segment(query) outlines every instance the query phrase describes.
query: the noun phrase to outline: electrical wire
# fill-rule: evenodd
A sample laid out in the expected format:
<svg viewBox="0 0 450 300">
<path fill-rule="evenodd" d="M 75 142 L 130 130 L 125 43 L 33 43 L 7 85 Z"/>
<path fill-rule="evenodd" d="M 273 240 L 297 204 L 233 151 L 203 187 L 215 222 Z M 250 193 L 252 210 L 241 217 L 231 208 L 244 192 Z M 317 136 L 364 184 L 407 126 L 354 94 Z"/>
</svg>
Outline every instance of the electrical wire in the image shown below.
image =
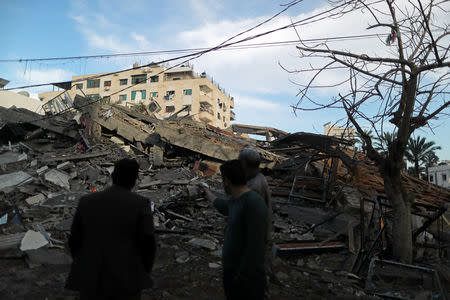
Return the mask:
<svg viewBox="0 0 450 300">
<path fill-rule="evenodd" d="M 322 15 L 326 15 L 347 5 L 344 1 L 342 4 L 295 22 L 245 38 L 233 42 L 227 43 L 226 42 L 230 41 L 241 35 L 257 28 L 278 16 L 282 12 L 286 11 L 286 8 L 276 14 L 270 18 L 256 25 L 249 29 L 239 33 L 226 40 L 217 46 L 193 53 L 157 62 L 153 62 L 146 65 L 140 66 L 140 68 L 147 67 L 156 64 L 160 64 L 186 58 L 186 60 L 158 73 L 159 74 L 165 71 L 169 70 L 189 61 L 189 60 L 198 58 L 207 53 L 219 50 L 220 49 L 229 47 L 267 35 L 272 33 L 290 28 L 312 23 L 316 17 L 321 17 L 318 21 L 323 19 Z M 74 83 L 87 80 L 99 78 L 132 70 L 134 68 L 124 69 L 124 70 L 106 73 L 73 81 L 71 87 L 73 89 Z M 27 86 L 10 88 L 5 90 L 10 90 L 23 88 L 44 86 L 54 84 L 52 83 L 48 83 L 44 84 L 30 85 Z M 37 121 L 49 118 L 53 118 L 72 109 L 70 108 L 56 114 L 48 116 L 45 116 L 34 121 Z M 136 83 L 112 94 L 113 95 L 134 86 L 139 83 Z M 64 91 L 48 101 L 51 101 L 61 96 L 66 91 Z M 288 8 L 302 1 L 299 1 L 295 1 L 288 5 Z M 91 102 L 87 105 L 93 104 L 101 100 L 101 97 L 96 101 Z M 380 2 L 382 0 L 376 0 L 371 4 Z M 304 41 L 296 41 L 299 42 L 306 42 Z M 27 123 L 33 122 L 32 120 Z"/>
<path fill-rule="evenodd" d="M 169 50 L 124 53 L 112 54 L 107 54 L 84 56 L 61 57 L 43 58 L 10 59 L 0 59 L 0 63 L 11 63 L 15 62 L 22 63 L 33 62 L 52 61 L 86 59 L 99 59 L 121 57 L 127 57 L 161 55 L 165 54 L 188 53 L 207 50 L 210 48 L 204 47 L 199 48 L 192 48 Z M 224 48 L 217 49 L 217 51 L 232 50 L 248 49 L 283 46 L 291 46 L 299 43 L 298 39 L 288 41 L 268 42 L 240 45 L 235 45 Z M 389 35 L 387 34 L 368 34 L 364 35 L 357 35 L 334 37 L 327 37 L 308 39 L 303 40 L 300 42 L 335 42 L 351 40 L 369 39 Z"/>
</svg>

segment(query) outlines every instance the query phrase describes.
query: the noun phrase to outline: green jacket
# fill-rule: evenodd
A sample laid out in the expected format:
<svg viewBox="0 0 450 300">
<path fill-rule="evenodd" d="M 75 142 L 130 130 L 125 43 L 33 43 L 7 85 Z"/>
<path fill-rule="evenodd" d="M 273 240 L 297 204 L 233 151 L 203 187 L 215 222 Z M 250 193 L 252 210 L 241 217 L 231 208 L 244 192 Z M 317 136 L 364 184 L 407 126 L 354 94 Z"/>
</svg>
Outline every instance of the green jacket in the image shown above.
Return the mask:
<svg viewBox="0 0 450 300">
<path fill-rule="evenodd" d="M 264 260 L 267 232 L 267 208 L 263 199 L 255 191 L 250 191 L 245 193 L 236 199 L 232 198 L 228 200 L 218 198 L 214 200 L 214 205 L 222 215 L 228 216 L 223 248 L 222 253 L 222 261 L 224 271 L 232 272 L 237 277 L 244 279 L 259 278 L 264 275 Z"/>
</svg>

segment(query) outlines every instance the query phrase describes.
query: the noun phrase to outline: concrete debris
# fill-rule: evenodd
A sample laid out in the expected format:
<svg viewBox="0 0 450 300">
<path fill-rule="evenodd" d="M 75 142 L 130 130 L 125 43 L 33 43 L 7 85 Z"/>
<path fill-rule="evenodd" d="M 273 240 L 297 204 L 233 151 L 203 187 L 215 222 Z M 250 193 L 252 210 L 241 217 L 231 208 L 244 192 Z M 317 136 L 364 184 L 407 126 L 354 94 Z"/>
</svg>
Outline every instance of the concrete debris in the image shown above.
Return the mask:
<svg viewBox="0 0 450 300">
<path fill-rule="evenodd" d="M 0 175 L 0 190 L 5 189 L 3 188 L 11 187 L 19 185 L 22 185 L 31 182 L 33 179 L 33 177 L 26 173 L 22 171 L 18 171 L 8 174 Z"/>
<path fill-rule="evenodd" d="M 71 162 L 67 161 L 62 163 L 58 165 L 57 164 L 57 169 L 60 170 L 64 170 L 68 168 L 72 165 Z"/>
<path fill-rule="evenodd" d="M 36 170 L 36 172 L 39 176 L 40 175 L 47 171 L 49 168 L 48 166 L 44 166 Z"/>
<path fill-rule="evenodd" d="M 20 250 L 22 251 L 33 250 L 38 249 L 47 245 L 48 243 L 47 239 L 39 232 L 31 230 L 28 230 L 22 240 L 20 246 Z"/>
<path fill-rule="evenodd" d="M 111 142 L 116 143 L 114 144 L 124 145 L 124 141 L 121 139 L 115 136 L 114 136 L 110 138 Z"/>
<path fill-rule="evenodd" d="M 46 199 L 46 198 L 43 194 L 39 193 L 39 194 L 32 196 L 26 199 L 25 202 L 31 205 L 39 204 L 45 201 Z"/>
<path fill-rule="evenodd" d="M 18 248 L 25 235 L 25 233 L 21 233 L 23 232 L 19 233 L 3 235 L 0 235 L 0 251 L 14 248 Z"/>
<path fill-rule="evenodd" d="M 13 261 L 1 260 L 0 295 L 3 299 L 2 283 L 17 287 L 19 282 L 32 282 L 56 298 L 75 298 L 62 288 L 70 260 L 66 246 L 74 214 L 80 197 L 103 189 L 110 185 L 115 160 L 128 157 L 135 158 L 140 165 L 139 178 L 135 192 L 150 199 L 160 249 L 154 272 L 155 279 L 162 278 L 145 297 L 159 299 L 211 299 L 221 287 L 220 259 L 222 254 L 223 232 L 226 221 L 203 196 L 200 186 L 206 184 L 217 196 L 225 197 L 219 171 L 220 164 L 225 160 L 238 157 L 239 151 L 247 146 L 257 149 L 263 160 L 262 169 L 271 190 L 273 212 L 271 293 L 274 299 L 328 299 L 392 297 L 414 297 L 410 290 L 418 297 L 443 297 L 450 272 L 442 266 L 448 265 L 450 233 L 448 207 L 450 192 L 403 174 L 402 178 L 412 196 L 412 223 L 415 236 L 415 264 L 432 266 L 439 276 L 430 282 L 430 272 L 416 276 L 411 268 L 383 264 L 377 261 L 370 267 L 371 260 L 377 255 L 385 259 L 390 257 L 393 218 L 392 209 L 386 197 L 382 178 L 374 164 L 363 153 L 354 153 L 351 143 L 333 137 L 307 133 L 287 133 L 273 128 L 234 124 L 228 131 L 193 121 L 187 117 L 165 120 L 157 119 L 144 108 L 87 102 L 83 97 L 77 96 L 74 101 L 75 113 L 36 121 L 34 114 L 22 109 L 0 109 L 0 258 L 19 258 Z M 25 298 L 31 293 L 29 285 L 21 285 L 14 292 L 14 298 Z M 266 141 L 257 141 L 249 138 L 248 133 L 266 136 Z M 52 272 L 41 265 L 52 265 Z M 437 286 L 438 278 L 442 284 L 442 289 Z"/>
<path fill-rule="evenodd" d="M 8 219 L 8 215 L 7 213 L 5 214 L 1 217 L 0 218 L 0 225 L 3 225 L 7 223 Z"/>
<path fill-rule="evenodd" d="M 7 164 L 20 161 L 27 160 L 27 154 L 25 153 L 18 153 L 10 152 L 6 152 L 2 154 L 0 154 L 0 165 L 5 164 Z"/>
<path fill-rule="evenodd" d="M 194 246 L 204 248 L 211 250 L 215 250 L 217 247 L 216 243 L 213 241 L 206 239 L 196 238 L 194 238 L 190 240 L 189 239 L 188 243 Z"/>
<path fill-rule="evenodd" d="M 68 266 L 73 262 L 70 256 L 64 252 L 63 252 L 58 249 L 55 249 L 43 247 L 38 249 L 32 250 L 26 250 L 27 257 L 27 261 L 28 265 L 32 268 L 41 265 L 66 265 Z"/>
<path fill-rule="evenodd" d="M 219 263 L 210 263 L 208 264 L 209 268 L 216 269 L 221 267 L 221 264 Z"/>
<path fill-rule="evenodd" d="M 70 185 L 69 181 L 70 177 L 69 175 L 60 171 L 53 169 L 44 174 L 45 180 L 46 180 L 54 184 L 64 188 L 67 190 L 70 190 Z"/>
</svg>

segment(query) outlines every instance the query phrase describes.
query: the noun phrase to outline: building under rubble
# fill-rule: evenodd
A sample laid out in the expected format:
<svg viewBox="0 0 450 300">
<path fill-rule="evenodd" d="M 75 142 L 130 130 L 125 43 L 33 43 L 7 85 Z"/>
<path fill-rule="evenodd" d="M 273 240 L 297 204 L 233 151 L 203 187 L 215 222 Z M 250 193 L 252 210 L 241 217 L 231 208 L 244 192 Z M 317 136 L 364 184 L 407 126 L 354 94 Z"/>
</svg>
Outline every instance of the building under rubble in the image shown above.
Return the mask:
<svg viewBox="0 0 450 300">
<path fill-rule="evenodd" d="M 190 116 L 195 120 L 223 129 L 229 127 L 231 121 L 235 120 L 235 114 L 232 110 L 234 106 L 234 99 L 210 77 L 204 72 L 200 74 L 195 73 L 192 66 L 187 64 L 177 67 L 168 67 L 155 64 L 140 67 L 136 62 L 131 69 L 117 73 L 105 73 L 73 76 L 71 82 L 66 83 L 68 94 L 73 100 L 77 94 L 96 100 L 101 98 L 110 103 L 116 103 L 126 106 L 131 106 L 142 103 L 153 113 L 163 118 L 168 118 L 175 115 L 179 117 Z M 44 104 L 60 95 L 61 91 L 39 93 L 39 98 Z"/>
</svg>

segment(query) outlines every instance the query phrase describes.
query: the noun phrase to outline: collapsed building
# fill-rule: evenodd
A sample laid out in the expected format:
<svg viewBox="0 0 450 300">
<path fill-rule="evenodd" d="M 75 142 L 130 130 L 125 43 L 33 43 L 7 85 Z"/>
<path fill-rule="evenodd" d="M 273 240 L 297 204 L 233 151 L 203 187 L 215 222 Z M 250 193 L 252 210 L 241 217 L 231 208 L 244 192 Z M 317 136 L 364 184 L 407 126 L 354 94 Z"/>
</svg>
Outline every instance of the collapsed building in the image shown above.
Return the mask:
<svg viewBox="0 0 450 300">
<path fill-rule="evenodd" d="M 42 116 L 22 108 L 0 108 L 0 266 L 0 298 L 5 299 L 35 296 L 76 299 L 75 295 L 62 289 L 70 262 L 66 242 L 79 196 L 100 190 L 109 184 L 114 161 L 124 157 L 135 157 L 140 165 L 139 182 L 135 191 L 151 200 L 159 246 L 157 261 L 154 272 L 155 288 L 145 292 L 144 299 L 208 299 L 221 294 L 220 255 L 225 220 L 199 193 L 198 183 L 205 182 L 218 194 L 223 193 L 218 170 L 220 162 L 237 158 L 239 151 L 247 146 L 257 149 L 263 161 L 261 166 L 271 188 L 274 211 L 273 264 L 275 278 L 271 284 L 271 292 L 275 299 L 325 299 L 345 297 L 405 299 L 447 299 L 450 281 L 450 270 L 448 261 L 450 235 L 447 210 L 450 199 L 450 191 L 404 174 L 403 181 L 412 200 L 414 264 L 408 265 L 393 261 L 390 254 L 393 212 L 384 190 L 383 180 L 376 167 L 364 154 L 354 152 L 351 142 L 336 137 L 302 132 L 290 133 L 275 129 L 240 124 L 224 130 L 186 118 L 160 120 L 142 106 L 130 108 L 119 105 L 105 104 L 76 95 L 70 110 L 60 114 Z M 266 142 L 248 138 L 248 134 L 266 135 Z M 31 281 L 30 285 L 23 283 L 23 277 Z"/>
</svg>

